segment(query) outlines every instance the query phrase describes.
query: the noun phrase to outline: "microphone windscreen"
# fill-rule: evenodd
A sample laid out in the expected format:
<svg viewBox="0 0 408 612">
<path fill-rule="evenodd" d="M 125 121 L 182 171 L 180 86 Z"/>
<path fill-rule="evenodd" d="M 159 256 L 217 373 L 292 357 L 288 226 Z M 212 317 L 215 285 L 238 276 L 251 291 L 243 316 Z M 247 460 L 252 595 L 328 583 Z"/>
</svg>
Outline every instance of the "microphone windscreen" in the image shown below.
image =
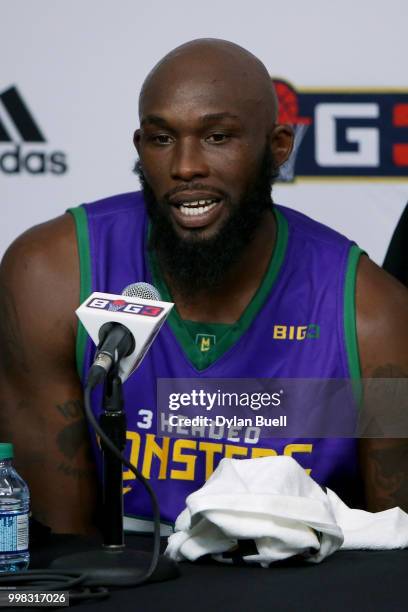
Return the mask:
<svg viewBox="0 0 408 612">
<path fill-rule="evenodd" d="M 136 282 L 138 283 L 133 283 L 124 288 L 121 294 L 128 297 L 132 297 L 139 298 L 149 300 L 161 301 L 161 297 L 160 294 L 156 288 L 150 284 L 145 282 Z"/>
</svg>

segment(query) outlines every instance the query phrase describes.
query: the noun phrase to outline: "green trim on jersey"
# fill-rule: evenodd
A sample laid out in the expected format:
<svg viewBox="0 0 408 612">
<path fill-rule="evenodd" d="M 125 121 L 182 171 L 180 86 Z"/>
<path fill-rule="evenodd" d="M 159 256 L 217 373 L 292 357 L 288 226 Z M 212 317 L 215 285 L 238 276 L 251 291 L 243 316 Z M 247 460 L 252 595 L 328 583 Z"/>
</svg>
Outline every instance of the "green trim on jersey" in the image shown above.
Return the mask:
<svg viewBox="0 0 408 612">
<path fill-rule="evenodd" d="M 228 326 L 225 332 L 210 352 L 202 352 L 192 339 L 188 327 L 178 314 L 177 309 L 173 308 L 167 320 L 173 332 L 187 357 L 197 370 L 203 370 L 210 366 L 238 341 L 250 326 L 265 302 L 279 273 L 285 256 L 288 240 L 288 224 L 286 219 L 280 211 L 274 208 L 274 212 L 277 223 L 277 235 L 275 247 L 267 270 L 259 287 L 246 309 L 237 322 Z M 173 301 L 164 280 L 161 276 L 155 255 L 149 252 L 149 264 L 154 284 L 158 289 L 164 301 Z"/>
<path fill-rule="evenodd" d="M 357 270 L 360 256 L 365 252 L 356 245 L 352 245 L 349 252 L 345 279 L 344 292 L 344 321 L 345 343 L 350 376 L 355 394 L 359 404 L 362 397 L 361 370 L 360 360 L 358 346 L 356 322 L 356 286 Z"/>
<path fill-rule="evenodd" d="M 89 240 L 88 223 L 87 216 L 85 210 L 82 206 L 66 210 L 73 216 L 75 222 L 80 268 L 80 304 L 90 295 L 92 287 L 91 261 Z M 83 371 L 83 367 L 87 337 L 87 333 L 82 323 L 78 320 L 76 343 L 76 361 L 78 373 L 82 381 Z"/>
</svg>

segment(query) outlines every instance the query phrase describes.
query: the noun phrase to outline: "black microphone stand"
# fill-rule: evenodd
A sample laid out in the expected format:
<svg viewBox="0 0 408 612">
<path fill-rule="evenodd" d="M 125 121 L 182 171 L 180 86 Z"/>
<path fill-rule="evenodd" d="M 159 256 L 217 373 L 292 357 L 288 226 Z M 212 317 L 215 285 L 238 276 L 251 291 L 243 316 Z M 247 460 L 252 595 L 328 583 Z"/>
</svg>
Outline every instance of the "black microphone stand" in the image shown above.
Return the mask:
<svg viewBox="0 0 408 612">
<path fill-rule="evenodd" d="M 123 491 L 122 462 L 110 452 L 102 439 L 101 444 L 103 456 L 103 479 L 102 502 L 102 523 L 103 545 L 107 548 L 119 548 L 124 546 L 123 517 Z M 113 375 L 109 372 L 105 381 L 104 396 L 104 411 L 101 415 L 99 421 L 100 426 L 122 454 L 126 443 L 126 417 L 123 407 L 122 381 L 114 370 Z"/>
<path fill-rule="evenodd" d="M 101 442 L 103 457 L 102 525 L 103 545 L 97 549 L 58 558 L 51 564 L 51 568 L 77 570 L 87 574 L 86 581 L 80 585 L 89 586 L 133 586 L 139 583 L 149 566 L 152 554 L 127 548 L 124 541 L 123 518 L 123 479 L 122 462 Z M 126 442 L 126 417 L 122 389 L 122 382 L 118 374 L 118 367 L 116 363 L 106 375 L 104 390 L 103 411 L 99 420 L 100 426 L 119 450 L 123 452 Z M 160 555 L 158 565 L 148 581 L 163 581 L 177 577 L 179 573 L 177 565 L 171 560 Z"/>
</svg>

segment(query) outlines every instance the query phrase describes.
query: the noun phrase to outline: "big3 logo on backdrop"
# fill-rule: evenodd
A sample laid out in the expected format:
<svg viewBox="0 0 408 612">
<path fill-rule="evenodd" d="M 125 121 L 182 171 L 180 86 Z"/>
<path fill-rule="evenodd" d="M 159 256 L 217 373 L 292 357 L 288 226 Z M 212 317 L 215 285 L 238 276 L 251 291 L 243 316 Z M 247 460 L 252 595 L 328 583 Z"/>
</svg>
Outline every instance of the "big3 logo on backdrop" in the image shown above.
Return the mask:
<svg viewBox="0 0 408 612">
<path fill-rule="evenodd" d="M 62 175 L 66 173 L 68 169 L 66 155 L 62 150 L 50 150 L 43 132 L 17 87 L 13 86 L 0 93 L 0 173 L 13 176 L 25 173 L 33 175 L 43 175 L 47 174 Z"/>
<path fill-rule="evenodd" d="M 293 125 L 295 136 L 295 145 L 291 157 L 281 169 L 280 181 L 292 181 L 296 178 L 383 177 L 395 178 L 408 176 L 408 90 L 387 90 L 367 89 L 363 90 L 345 89 L 310 89 L 298 91 L 289 83 L 281 79 L 273 78 L 279 102 L 279 123 L 287 123 Z"/>
</svg>

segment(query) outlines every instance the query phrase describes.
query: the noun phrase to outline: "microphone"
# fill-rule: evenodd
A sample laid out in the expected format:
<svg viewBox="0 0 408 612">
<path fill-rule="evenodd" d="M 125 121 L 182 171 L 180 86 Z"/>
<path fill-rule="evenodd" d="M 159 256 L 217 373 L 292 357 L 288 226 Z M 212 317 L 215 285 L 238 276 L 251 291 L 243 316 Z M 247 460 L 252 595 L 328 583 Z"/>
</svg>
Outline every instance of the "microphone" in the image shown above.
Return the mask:
<svg viewBox="0 0 408 612">
<path fill-rule="evenodd" d="M 98 348 L 94 362 L 88 373 L 88 383 L 92 387 L 101 382 L 113 366 L 117 365 L 120 378 L 123 383 L 141 362 L 172 308 L 174 304 L 161 301 L 159 293 L 155 287 L 144 282 L 139 282 L 127 286 L 120 295 L 94 292 L 75 312 Z"/>
<path fill-rule="evenodd" d="M 113 364 L 115 364 L 123 358 L 130 355 L 135 349 L 135 340 L 131 332 L 127 327 L 120 323 L 109 322 L 103 324 L 99 331 L 99 344 L 96 356 L 88 374 L 88 382 L 93 386 L 99 383 L 106 376 Z M 160 295 L 156 288 L 147 283 L 141 282 L 128 285 L 122 292 L 122 296 L 141 298 L 149 300 L 160 300 Z M 116 300 L 115 308 L 121 306 L 121 300 Z"/>
<path fill-rule="evenodd" d="M 62 557 L 53 562 L 52 567 L 61 570 L 79 571 L 85 575 L 83 582 L 88 586 L 135 586 L 149 579 L 164 580 L 179 576 L 177 566 L 160 556 L 160 512 L 157 499 L 148 481 L 123 453 L 126 443 L 126 417 L 122 394 L 122 382 L 137 368 L 167 317 L 174 304 L 160 301 L 160 296 L 156 289 L 146 283 L 136 283 L 126 287 L 121 295 L 94 292 L 75 312 L 94 342 L 98 346 L 95 360 L 89 371 L 88 380 L 84 390 L 85 415 L 100 439 L 103 456 L 102 503 L 102 519 L 103 547 Z M 123 465 L 132 471 L 151 496 L 154 525 L 154 546 L 152 556 L 138 551 L 126 549 L 123 528 Z M 104 391 L 103 411 L 98 420 L 94 415 L 91 400 L 92 388 L 106 377 L 107 381 Z"/>
</svg>

